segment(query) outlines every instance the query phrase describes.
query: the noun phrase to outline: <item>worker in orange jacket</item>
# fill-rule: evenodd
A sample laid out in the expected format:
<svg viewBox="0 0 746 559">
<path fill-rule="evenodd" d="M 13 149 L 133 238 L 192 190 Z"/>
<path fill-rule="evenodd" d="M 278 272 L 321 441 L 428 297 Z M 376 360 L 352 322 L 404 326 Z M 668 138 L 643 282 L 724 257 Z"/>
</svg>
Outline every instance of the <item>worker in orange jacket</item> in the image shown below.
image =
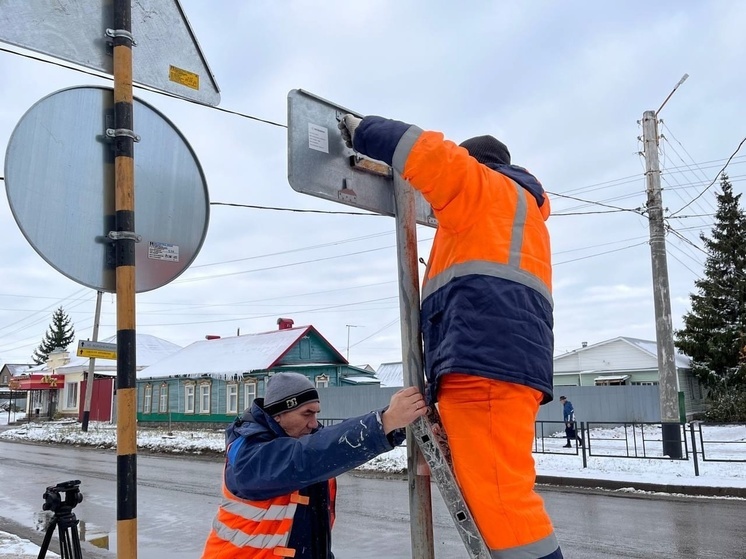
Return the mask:
<svg viewBox="0 0 746 559">
<path fill-rule="evenodd" d="M 553 305 L 551 293 L 551 258 L 549 236 L 545 223 L 550 213 L 550 203 L 539 181 L 525 169 L 511 164 L 508 148 L 493 136 L 478 136 L 457 145 L 438 133 L 373 115 L 360 118 L 347 114 L 338 123 L 345 144 L 362 154 L 390 165 L 430 203 L 438 222 L 423 285 L 421 317 L 429 404 L 437 403 L 450 446 L 457 482 L 494 559 L 559 559 L 563 557 L 541 498 L 534 492 L 535 470 L 532 455 L 535 421 L 539 405 L 552 400 L 553 349 Z"/>
</svg>

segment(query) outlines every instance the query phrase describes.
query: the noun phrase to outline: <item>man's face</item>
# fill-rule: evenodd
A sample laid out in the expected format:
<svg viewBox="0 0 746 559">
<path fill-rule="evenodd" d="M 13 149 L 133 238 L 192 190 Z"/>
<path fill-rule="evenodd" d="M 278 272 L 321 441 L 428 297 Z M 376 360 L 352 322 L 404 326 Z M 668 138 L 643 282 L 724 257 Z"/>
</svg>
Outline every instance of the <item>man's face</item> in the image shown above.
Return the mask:
<svg viewBox="0 0 746 559">
<path fill-rule="evenodd" d="M 290 437 L 297 438 L 309 434 L 318 427 L 317 415 L 320 411 L 320 406 L 319 402 L 310 402 L 290 411 L 274 416 L 277 422 Z"/>
</svg>

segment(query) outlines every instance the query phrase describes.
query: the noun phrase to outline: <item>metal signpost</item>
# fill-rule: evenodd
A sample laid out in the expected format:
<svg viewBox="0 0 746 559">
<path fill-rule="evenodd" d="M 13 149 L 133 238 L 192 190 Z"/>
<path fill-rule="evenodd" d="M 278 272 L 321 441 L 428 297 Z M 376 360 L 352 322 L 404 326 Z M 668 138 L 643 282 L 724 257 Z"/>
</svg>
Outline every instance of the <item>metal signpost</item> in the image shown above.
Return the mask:
<svg viewBox="0 0 746 559">
<path fill-rule="evenodd" d="M 437 227 L 430 205 L 386 164 L 361 157 L 345 146 L 336 124 L 347 113 L 361 115 L 301 90 L 292 90 L 288 97 L 288 155 L 289 181 L 293 190 L 383 214 L 395 216 L 396 225 L 404 382 L 406 386 L 416 386 L 424 393 L 423 357 L 421 349 L 419 284 L 417 260 L 416 223 Z M 454 476 L 447 438 L 435 410 L 426 417 L 418 419 L 408 430 L 408 468 L 412 545 L 412 556 L 417 559 L 434 559 L 430 479 L 432 474 L 470 557 L 474 559 L 489 559 L 489 551 L 464 500 Z"/>
<path fill-rule="evenodd" d="M 12 212 L 27 240 L 48 263 L 73 280 L 96 289 L 117 293 L 117 557 L 134 559 L 137 555 L 135 293 L 163 286 L 179 275 L 196 257 L 206 234 L 209 204 L 204 177 L 194 154 L 176 129 L 160 113 L 133 98 L 133 81 L 194 101 L 214 105 L 219 102 L 219 90 L 177 0 L 57 0 L 53 3 L 22 0 L 0 0 L 0 40 L 78 64 L 113 76 L 114 88 L 71 88 L 42 99 L 24 116 L 11 137 L 6 155 L 5 183 Z M 138 197 L 144 198 L 137 229 L 135 225 L 136 181 Z M 138 131 L 134 130 L 134 109 L 138 105 Z M 142 140 L 136 167 L 134 145 Z M 147 157 L 156 154 L 148 167 Z"/>
</svg>

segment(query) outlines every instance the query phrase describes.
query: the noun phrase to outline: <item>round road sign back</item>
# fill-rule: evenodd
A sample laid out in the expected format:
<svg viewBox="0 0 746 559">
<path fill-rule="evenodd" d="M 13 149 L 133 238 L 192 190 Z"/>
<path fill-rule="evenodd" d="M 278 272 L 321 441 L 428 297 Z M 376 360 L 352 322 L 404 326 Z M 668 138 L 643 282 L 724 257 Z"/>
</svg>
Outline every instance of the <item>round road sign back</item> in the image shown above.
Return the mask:
<svg viewBox="0 0 746 559">
<path fill-rule="evenodd" d="M 116 292 L 114 246 L 108 235 L 114 228 L 115 205 L 113 144 L 107 139 L 106 130 L 114 128 L 112 89 L 101 87 L 74 87 L 58 91 L 40 100 L 25 113 L 10 136 L 5 159 L 5 184 L 11 210 L 22 232 L 34 249 L 53 267 L 74 281 L 101 291 Z M 209 198 L 203 171 L 193 151 L 182 135 L 170 121 L 150 105 L 134 99 L 134 128 L 141 140 L 135 144 L 135 233 L 142 238 L 136 245 L 136 292 L 143 292 L 161 287 L 179 276 L 196 258 L 206 235 L 209 217 Z"/>
</svg>

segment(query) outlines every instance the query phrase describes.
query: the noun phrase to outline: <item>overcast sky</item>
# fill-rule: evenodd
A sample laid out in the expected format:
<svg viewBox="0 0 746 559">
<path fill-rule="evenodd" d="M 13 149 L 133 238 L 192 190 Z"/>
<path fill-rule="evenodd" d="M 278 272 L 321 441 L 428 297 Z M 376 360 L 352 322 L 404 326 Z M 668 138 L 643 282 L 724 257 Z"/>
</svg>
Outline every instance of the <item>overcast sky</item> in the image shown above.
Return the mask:
<svg viewBox="0 0 746 559">
<path fill-rule="evenodd" d="M 167 116 L 191 144 L 203 169 L 211 202 L 209 228 L 200 253 L 189 268 L 169 285 L 137 295 L 137 330 L 185 346 L 210 334 L 225 336 L 274 330 L 278 317 L 292 317 L 296 326 L 312 324 L 344 355 L 354 364 L 401 361 L 394 219 L 383 216 L 355 216 L 336 213 L 360 210 L 293 191 L 287 180 L 287 94 L 298 87 L 363 114 L 379 114 L 442 132 L 457 143 L 475 135 L 492 134 L 508 144 L 515 163 L 531 169 L 551 195 L 553 214 L 549 221 L 554 259 L 555 354 L 620 336 L 656 339 L 648 221 L 635 211 L 646 202 L 640 120 L 645 110 L 657 110 L 685 73 L 690 76 L 661 110 L 663 201 L 668 216 L 703 192 L 746 135 L 746 74 L 742 71 L 746 49 L 746 3 L 738 1 L 640 1 L 404 2 L 400 1 L 304 2 L 180 0 L 221 91 L 220 107 L 268 122 L 230 114 L 138 89 L 134 94 Z M 0 202 L 0 362 L 26 363 L 46 331 L 54 309 L 61 305 L 72 318 L 79 339 L 91 338 L 96 292 L 63 276 L 43 260 L 26 241 L 14 219 L 5 195 Z M 110 85 L 109 81 L 18 55 L 35 53 L 0 43 L 0 158 L 17 123 L 35 102 L 58 89 L 82 85 Z M 715 208 L 716 184 L 672 220 L 667 243 L 674 327 L 679 327 L 704 261 L 699 234 L 710 232 Z M 99 339 L 116 334 L 116 296 L 104 294 Z M 737 193 L 742 193 L 746 148 L 735 156 L 727 169 Z M 420 256 L 427 258 L 433 229 L 418 228 Z M 218 205 L 214 203 L 319 210 L 330 213 L 306 213 Z"/>
</svg>

